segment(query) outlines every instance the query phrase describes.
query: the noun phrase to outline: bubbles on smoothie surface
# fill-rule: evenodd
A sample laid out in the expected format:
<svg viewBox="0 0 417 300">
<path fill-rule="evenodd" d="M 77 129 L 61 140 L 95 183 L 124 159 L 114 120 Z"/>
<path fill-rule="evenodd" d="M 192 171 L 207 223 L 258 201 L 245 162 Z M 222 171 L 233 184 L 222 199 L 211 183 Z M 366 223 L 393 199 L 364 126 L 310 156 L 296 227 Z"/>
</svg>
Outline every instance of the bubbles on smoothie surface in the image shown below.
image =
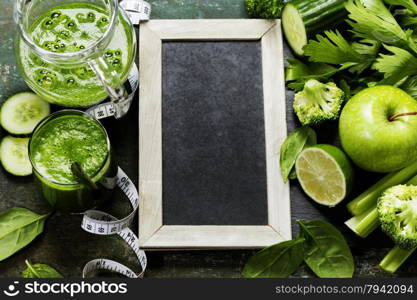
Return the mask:
<svg viewBox="0 0 417 300">
<path fill-rule="evenodd" d="M 46 13 L 33 23 L 31 30 L 33 40 L 40 46 L 46 50 L 53 52 L 76 52 L 83 49 L 102 37 L 109 24 L 107 15 L 97 10 L 84 8 L 80 9 L 74 8 L 65 8 L 67 9 L 53 10 Z M 108 20 L 103 23 L 102 20 Z"/>
<path fill-rule="evenodd" d="M 85 49 L 102 37 L 110 24 L 109 15 L 101 8 L 92 4 L 82 3 L 71 3 L 55 7 L 38 17 L 32 24 L 29 30 L 33 41 L 42 48 L 48 51 L 58 53 L 75 53 Z M 97 76 L 87 64 L 74 68 L 66 68 L 46 62 L 24 44 L 20 42 L 19 59 L 26 75 L 30 79 L 33 89 L 48 90 L 47 95 L 56 98 L 58 103 L 71 107 L 78 106 L 85 106 L 97 103 L 99 99 L 104 99 L 107 94 Z M 102 50 L 102 56 L 111 68 L 126 79 L 128 68 L 132 59 L 133 49 L 129 43 L 129 33 L 132 29 L 120 17 L 115 28 L 115 32 L 108 49 Z"/>
</svg>

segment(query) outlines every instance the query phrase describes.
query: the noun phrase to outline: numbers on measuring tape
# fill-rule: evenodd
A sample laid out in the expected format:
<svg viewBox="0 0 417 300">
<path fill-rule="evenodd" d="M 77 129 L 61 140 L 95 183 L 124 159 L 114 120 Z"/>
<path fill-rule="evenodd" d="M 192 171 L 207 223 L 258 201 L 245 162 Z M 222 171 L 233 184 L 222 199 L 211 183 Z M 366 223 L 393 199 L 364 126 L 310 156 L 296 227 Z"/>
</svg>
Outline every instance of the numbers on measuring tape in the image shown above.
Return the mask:
<svg viewBox="0 0 417 300">
<path fill-rule="evenodd" d="M 132 23 L 136 25 L 140 23 L 140 21 L 149 20 L 150 18 L 151 10 L 151 6 L 148 2 L 140 0 L 124 0 L 120 2 L 120 6 L 125 10 L 129 17 Z"/>
<path fill-rule="evenodd" d="M 96 259 L 89 262 L 85 265 L 83 272 L 83 277 L 89 277 L 93 276 L 97 270 L 107 270 L 119 273 L 131 278 L 135 278 L 142 277 L 147 265 L 147 260 L 145 252 L 140 249 L 139 240 L 135 234 L 128 228 L 136 214 L 136 212 L 139 206 L 139 197 L 137 189 L 133 183 L 120 167 L 119 167 L 117 175 L 117 185 L 123 192 L 129 200 L 132 206 L 133 210 L 128 216 L 122 219 L 118 219 L 107 213 L 95 210 L 87 210 L 84 214 L 81 226 L 85 231 L 99 235 L 111 235 L 118 234 L 130 247 L 133 250 L 137 257 L 142 270 L 140 274 L 137 274 L 127 267 L 115 261 L 106 259 Z"/>
<path fill-rule="evenodd" d="M 136 64 L 134 63 L 129 73 L 128 81 L 125 83 L 128 84 L 128 88 L 131 92 L 128 94 L 124 100 L 117 103 L 111 102 L 107 102 L 100 104 L 94 106 L 86 110 L 86 112 L 95 118 L 99 120 L 105 118 L 115 116 L 116 110 L 115 106 L 117 106 L 119 112 L 122 112 L 122 117 L 128 111 L 132 102 L 139 85 L 139 72 Z"/>
</svg>

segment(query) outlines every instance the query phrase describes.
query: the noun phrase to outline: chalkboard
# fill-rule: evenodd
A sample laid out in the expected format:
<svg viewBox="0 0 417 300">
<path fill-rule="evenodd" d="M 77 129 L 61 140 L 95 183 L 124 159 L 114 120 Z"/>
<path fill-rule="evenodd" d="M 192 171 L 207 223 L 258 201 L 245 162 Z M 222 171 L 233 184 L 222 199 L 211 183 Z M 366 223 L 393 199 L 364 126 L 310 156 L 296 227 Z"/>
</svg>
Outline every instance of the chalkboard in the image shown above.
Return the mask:
<svg viewBox="0 0 417 300">
<path fill-rule="evenodd" d="M 162 104 L 163 186 L 163 223 L 167 225 L 264 225 L 268 224 L 265 142 L 261 46 L 259 41 L 206 41 L 202 42 L 162 42 Z"/>
<path fill-rule="evenodd" d="M 144 249 L 191 249 L 260 248 L 291 238 L 289 185 L 283 182 L 279 169 L 279 158 L 280 146 L 286 137 L 284 70 L 281 27 L 279 20 L 151 20 L 140 25 L 139 58 L 139 225 L 139 241 Z"/>
</svg>

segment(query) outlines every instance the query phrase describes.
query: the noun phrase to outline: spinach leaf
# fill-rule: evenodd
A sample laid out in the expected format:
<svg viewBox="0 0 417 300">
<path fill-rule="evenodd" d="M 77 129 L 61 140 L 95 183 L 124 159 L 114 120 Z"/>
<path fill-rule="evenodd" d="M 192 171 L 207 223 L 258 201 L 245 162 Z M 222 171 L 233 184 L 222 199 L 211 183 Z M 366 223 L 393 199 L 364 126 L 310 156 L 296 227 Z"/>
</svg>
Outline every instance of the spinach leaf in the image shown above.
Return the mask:
<svg viewBox="0 0 417 300">
<path fill-rule="evenodd" d="M 317 139 L 316 134 L 314 130 L 308 127 L 302 127 L 292 132 L 286 139 L 281 146 L 280 155 L 280 166 L 282 175 L 284 182 L 287 182 L 295 163 L 296 159 L 299 154 L 305 147 L 313 145 L 317 143 Z M 291 176 L 292 179 L 294 177 L 294 173 Z"/>
<path fill-rule="evenodd" d="M 246 278 L 286 278 L 294 272 L 302 262 L 304 257 L 303 248 L 304 238 L 298 238 L 296 239 L 282 242 L 266 248 L 255 254 L 248 262 L 245 266 L 243 272 L 243 276 Z"/>
<path fill-rule="evenodd" d="M 0 261 L 1 261 L 9 257 L 27 245 L 39 235 L 43 230 L 45 220 L 50 214 L 43 215 L 39 215 L 24 208 L 12 208 L 8 210 L 0 213 Z"/>
<path fill-rule="evenodd" d="M 350 278 L 353 276 L 354 268 L 354 263 L 352 255 L 348 245 L 342 234 L 332 225 L 322 220 L 305 221 L 297 220 L 297 221 L 300 226 L 300 231 L 299 238 L 305 238 L 304 249 L 305 256 L 304 260 L 316 275 L 322 278 Z"/>
<path fill-rule="evenodd" d="M 63 276 L 57 271 L 53 268 L 45 264 L 36 264 L 32 265 L 27 259 L 25 262 L 27 266 L 27 269 L 23 270 L 22 273 L 22 277 L 25 278 L 63 278 Z"/>
</svg>

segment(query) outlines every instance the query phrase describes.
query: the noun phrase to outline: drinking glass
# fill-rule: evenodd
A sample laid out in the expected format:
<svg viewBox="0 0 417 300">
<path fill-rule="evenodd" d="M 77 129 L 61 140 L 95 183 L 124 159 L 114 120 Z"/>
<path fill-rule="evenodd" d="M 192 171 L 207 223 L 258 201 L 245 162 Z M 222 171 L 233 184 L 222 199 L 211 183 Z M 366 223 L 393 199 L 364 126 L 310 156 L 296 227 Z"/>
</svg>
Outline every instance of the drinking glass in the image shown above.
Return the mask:
<svg viewBox="0 0 417 300">
<path fill-rule="evenodd" d="M 116 186 L 118 167 L 113 153 L 112 152 L 110 142 L 106 131 L 99 121 L 84 112 L 71 109 L 66 109 L 54 113 L 48 116 L 37 125 L 29 142 L 29 156 L 36 182 L 40 188 L 44 199 L 54 208 L 63 211 L 76 212 L 80 212 L 100 206 L 110 199 Z M 37 151 L 32 147 L 43 138 L 38 135 L 49 123 L 58 118 L 68 116 L 80 116 L 89 118 L 99 125 L 106 139 L 107 147 L 107 151 L 106 158 L 101 166 L 97 171 L 90 179 L 94 187 L 84 182 L 76 183 L 64 183 L 48 177 L 45 172 L 39 169 L 35 163 L 34 154 Z"/>
</svg>

